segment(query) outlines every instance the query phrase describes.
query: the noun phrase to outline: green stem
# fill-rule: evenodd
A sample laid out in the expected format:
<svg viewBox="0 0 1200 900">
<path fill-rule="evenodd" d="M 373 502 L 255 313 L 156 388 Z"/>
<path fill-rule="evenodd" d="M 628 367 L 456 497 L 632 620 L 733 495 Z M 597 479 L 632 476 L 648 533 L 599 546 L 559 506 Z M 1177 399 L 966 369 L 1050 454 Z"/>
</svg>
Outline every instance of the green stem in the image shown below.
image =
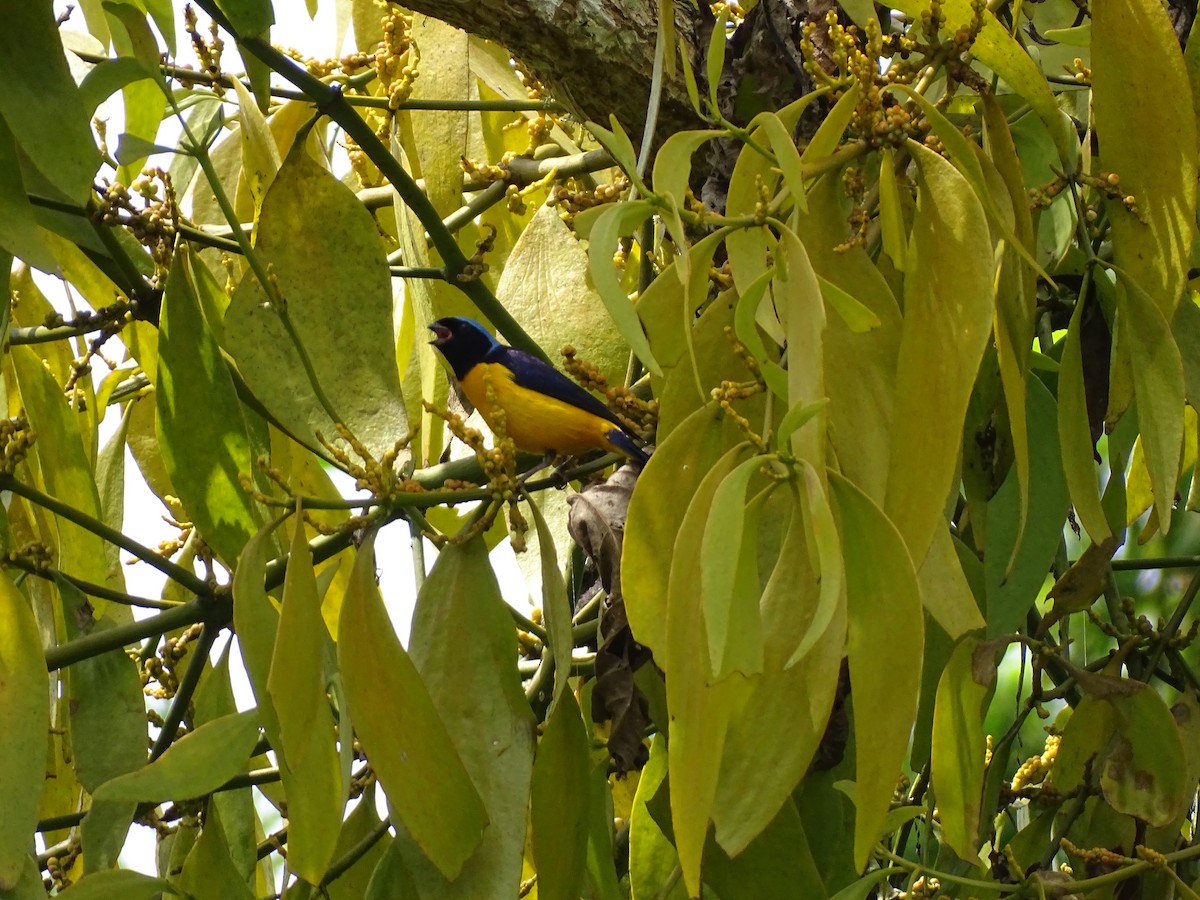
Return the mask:
<svg viewBox="0 0 1200 900">
<path fill-rule="evenodd" d="M 214 614 L 219 608 L 228 613 L 228 603 L 220 604 L 209 598 L 200 597 L 149 618 L 113 627 L 48 649 L 45 654 L 47 671 L 55 671 L 92 657 L 123 648 L 140 640 L 204 621 L 227 620 L 229 615 L 218 616 Z"/>
<path fill-rule="evenodd" d="M 95 534 L 105 540 L 123 549 L 167 575 L 171 579 L 199 597 L 210 597 L 213 593 L 213 588 L 190 571 L 131 539 L 121 532 L 38 490 L 19 481 L 11 475 L 0 473 L 0 490 L 8 490 Z"/>
<path fill-rule="evenodd" d="M 184 719 L 201 677 L 208 662 L 209 653 L 221 628 L 210 623 L 204 625 L 199 636 L 191 648 L 188 663 L 152 750 L 149 757 L 151 761 L 160 757 L 174 742 L 177 729 Z"/>
<path fill-rule="evenodd" d="M 322 878 L 317 890 L 323 894 L 325 888 L 344 874 L 380 841 L 388 832 L 391 826 L 390 818 L 384 818 L 367 834 L 344 854 L 331 864 Z"/>
<path fill-rule="evenodd" d="M 891 861 L 897 866 L 915 874 L 927 874 L 941 881 L 965 886 L 989 892 L 1014 894 L 1023 890 L 1022 885 L 1012 885 L 967 878 L 946 872 L 938 871 L 906 859 L 879 844 L 876 848 L 876 853 Z"/>
<path fill-rule="evenodd" d="M 50 581 L 60 578 L 72 584 L 85 594 L 96 598 L 130 606 L 162 610 L 173 609 L 182 604 L 175 602 L 138 597 L 81 579 L 51 567 L 40 567 L 27 559 L 18 557 L 8 559 L 5 564 Z"/>
<path fill-rule="evenodd" d="M 1200 571 L 1197 571 L 1194 575 L 1167 623 L 1156 637 L 1154 646 L 1146 660 L 1144 674 L 1146 681 L 1153 675 L 1158 663 L 1171 640 L 1178 632 L 1200 589 Z"/>
</svg>

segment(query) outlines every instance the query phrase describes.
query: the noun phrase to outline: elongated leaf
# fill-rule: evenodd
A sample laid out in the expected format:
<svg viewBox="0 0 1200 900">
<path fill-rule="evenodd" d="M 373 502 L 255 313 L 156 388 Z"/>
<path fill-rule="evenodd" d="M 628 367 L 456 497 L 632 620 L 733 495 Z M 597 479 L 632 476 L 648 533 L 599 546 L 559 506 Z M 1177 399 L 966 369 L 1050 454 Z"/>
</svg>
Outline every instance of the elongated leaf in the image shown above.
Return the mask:
<svg viewBox="0 0 1200 900">
<path fill-rule="evenodd" d="M 1197 154 L 1180 150 L 1198 145 L 1190 86 L 1178 41 L 1163 8 L 1150 0 L 1116 0 L 1098 6 L 1092 21 L 1091 65 L 1093 70 L 1092 102 L 1104 170 L 1118 174 L 1121 193 L 1135 197 L 1138 215 L 1127 210 L 1119 199 L 1108 201 L 1114 263 L 1148 294 L 1164 319 L 1170 321 L 1187 278 L 1196 223 Z M 1128 40 L 1136 32 L 1138 41 Z"/>
<path fill-rule="evenodd" d="M 164 879 L 151 877 L 130 869 L 122 869 L 97 872 L 91 874 L 78 882 L 61 895 L 76 900 L 108 900 L 113 897 L 120 897 L 126 900 L 151 900 L 164 894 L 175 896 L 180 895 L 180 889 Z"/>
<path fill-rule="evenodd" d="M 727 854 L 737 856 L 768 828 L 805 774 L 824 735 L 839 678 L 839 664 L 845 653 L 846 604 L 839 601 L 825 631 L 817 637 L 811 652 L 790 668 L 783 667 L 794 649 L 813 626 L 819 603 L 820 586 L 808 556 L 806 529 L 798 489 L 792 487 L 787 491 L 775 491 L 763 512 L 764 523 L 776 518 L 785 532 L 761 599 L 764 642 L 764 672 L 751 680 L 751 694 L 732 716 L 727 731 L 713 813 L 716 841 Z"/>
<path fill-rule="evenodd" d="M 531 498 L 527 506 L 535 523 L 541 567 L 542 599 L 542 611 L 550 639 L 554 670 L 553 702 L 557 702 L 568 686 L 574 644 L 570 603 L 558 563 L 553 537 L 537 502 Z"/>
<path fill-rule="evenodd" d="M 164 298 L 160 331 L 157 403 L 157 430 L 170 480 L 200 533 L 224 561 L 231 563 L 262 522 L 240 479 L 253 471 L 251 446 L 244 414 L 229 372 L 201 312 L 199 302 L 186 276 L 186 267 L 192 264 L 185 249 L 175 255 Z"/>
<path fill-rule="evenodd" d="M 666 672 L 668 709 L 670 714 L 669 769 L 672 784 L 687 786 L 671 793 L 671 810 L 675 844 L 678 850 L 684 881 L 692 897 L 699 891 L 701 862 L 716 791 L 725 733 L 731 713 L 745 692 L 744 681 L 735 677 L 712 684 L 703 611 L 700 602 L 700 576 L 695 562 L 700 553 L 704 529 L 716 489 L 739 462 L 746 447 L 740 445 L 725 453 L 697 485 L 675 541 L 668 587 L 666 666 L 659 662 Z M 630 546 L 635 542 L 632 528 L 628 530 Z"/>
<path fill-rule="evenodd" d="M 760 125 L 769 143 L 783 178 L 784 184 L 791 195 L 794 205 L 802 210 L 807 208 L 807 202 L 800 154 L 789 130 L 775 113 L 765 112 L 755 117 L 754 121 Z M 852 86 L 843 97 L 853 94 L 857 98 L 857 86 Z"/>
<path fill-rule="evenodd" d="M 199 837 L 186 857 L 178 884 L 199 900 L 226 898 L 230 900 L 250 900 L 255 896 L 245 879 L 235 866 L 225 836 L 219 813 L 215 809 L 209 811 Z"/>
<path fill-rule="evenodd" d="M 453 900 L 510 900 L 521 882 L 521 859 L 526 840 L 527 813 L 534 748 L 534 723 L 512 652 L 515 634 L 481 536 L 465 544 L 451 544 L 442 549 L 416 600 L 410 643 L 412 659 L 450 735 L 454 750 L 480 793 L 489 823 L 479 847 L 456 879 L 449 881 L 418 857 L 405 857 L 407 865 L 424 898 Z M 471 622 L 471 641 L 462 641 L 463 622 Z"/>
<path fill-rule="evenodd" d="M 802 462 L 801 502 L 806 530 L 816 551 L 816 559 L 820 585 L 818 603 L 811 623 L 797 647 L 792 652 L 784 668 L 790 668 L 808 654 L 825 632 L 845 601 L 845 568 L 843 560 L 841 540 L 835 525 L 827 496 L 818 474 L 811 464 Z"/>
<path fill-rule="evenodd" d="M 411 658 L 398 641 L 376 586 L 373 555 L 369 541 L 359 548 L 352 578 L 343 603 L 339 625 L 338 658 L 358 736 L 386 793 L 392 810 L 430 861 L 449 878 L 457 876 L 466 860 L 479 845 L 489 817 Z"/>
<path fill-rule="evenodd" d="M 694 412 L 661 442 L 640 476 L 629 507 L 625 530 L 630 539 L 624 545 L 622 563 L 622 585 L 629 622 L 636 640 L 654 650 L 659 667 L 669 666 L 667 632 L 668 584 L 672 551 L 691 498 L 710 468 L 738 439 L 735 430 L 714 404 Z"/>
<path fill-rule="evenodd" d="M 237 95 L 242 151 L 242 175 L 254 201 L 256 211 L 260 209 L 267 192 L 281 166 L 279 150 L 256 100 L 239 80 L 235 78 L 233 86 Z"/>
<path fill-rule="evenodd" d="M 334 720 L 326 694 L 323 661 L 328 638 L 322 618 L 320 596 L 304 529 L 298 523 L 294 530 L 285 577 L 283 600 L 267 687 L 278 722 L 278 744 L 273 748 L 281 754 L 280 766 L 288 771 L 283 784 L 288 798 L 288 867 L 311 885 L 319 882 L 333 856 L 339 832 L 333 824 L 341 820 L 346 797 L 335 740 Z"/>
<path fill-rule="evenodd" d="M 971 388 L 992 327 L 992 255 L 984 212 L 966 180 L 944 159 L 917 144 L 909 145 L 921 173 L 920 192 L 910 241 L 905 292 L 905 316 L 897 366 L 886 504 L 884 510 L 905 538 L 912 558 L 924 560 L 935 528 L 939 527 L 957 466 L 962 430 Z"/>
<path fill-rule="evenodd" d="M 589 240 L 589 262 L 592 279 L 613 321 L 631 349 L 653 375 L 662 376 L 662 371 L 652 352 L 633 305 L 619 283 L 613 260 L 619 238 L 633 230 L 652 214 L 653 208 L 646 200 L 616 204 L 601 214 L 593 225 Z"/>
<path fill-rule="evenodd" d="M 944 841 L 962 860 L 974 859 L 978 846 L 986 747 L 983 718 L 995 686 L 995 654 L 1004 644 L 996 641 L 984 643 L 967 637 L 955 649 L 938 683 L 934 715 L 931 767 L 933 784 L 941 811 Z"/>
<path fill-rule="evenodd" d="M 30 162 L 52 185 L 73 202 L 82 205 L 91 194 L 93 179 L 100 166 L 100 159 L 90 129 L 91 109 L 85 108 L 79 90 L 68 69 L 52 8 L 45 4 L 16 4 L 6 10 L 5 26 L 0 32 L 0 83 L 6 87 L 0 94 L 0 114 Z"/>
<path fill-rule="evenodd" d="M 1179 350 L 1163 310 L 1142 289 L 1140 284 L 1119 273 L 1117 284 L 1118 314 L 1123 327 L 1120 332 L 1128 341 L 1132 359 L 1134 388 L 1138 404 L 1138 420 L 1160 528 L 1164 534 L 1169 530 L 1178 476 L 1183 437 L 1184 374 Z"/>
<path fill-rule="evenodd" d="M 919 568 L 918 573 L 922 604 L 936 622 L 950 638 L 956 640 L 967 632 L 981 627 L 985 624 L 955 548 L 949 529 L 935 531 L 929 552 Z"/>
<path fill-rule="evenodd" d="M 158 802 L 168 798 L 190 798 L 204 796 L 243 770 L 259 737 L 257 711 L 250 711 L 224 716 L 200 726 L 177 741 L 154 762 L 138 770 L 111 780 L 100 786 L 95 793 L 96 800 L 130 800 L 142 802 Z"/>
<path fill-rule="evenodd" d="M 290 433 L 315 448 L 318 429 L 331 441 L 337 437 L 330 410 L 378 459 L 408 432 L 392 342 L 392 297 L 385 257 L 375 221 L 346 187 L 307 155 L 302 142 L 294 145 L 263 203 L 255 251 L 264 265 L 273 268 L 277 295 L 268 298 L 253 273 L 246 273 L 233 296 L 225 323 L 226 345 L 251 391 Z"/>
<path fill-rule="evenodd" d="M 590 767 L 588 739 L 578 706 L 569 693 L 555 707 L 539 745 L 533 772 L 530 802 L 530 822 L 534 860 L 538 879 L 538 897 L 547 900 L 574 900 L 580 896 L 586 859 L 588 810 L 586 801 Z"/>
<path fill-rule="evenodd" d="M 773 287 L 776 305 L 785 324 L 788 353 L 788 403 L 819 400 L 825 397 L 824 376 L 824 336 L 826 321 L 825 307 L 819 282 L 803 243 L 792 231 L 784 230 L 781 235 L 777 255 L 776 274 Z M 819 473 L 823 472 L 827 434 L 827 420 L 823 412 L 818 412 L 811 427 L 792 433 L 792 452 L 812 465 Z"/>
<path fill-rule="evenodd" d="M 45 757 L 47 734 L 50 725 L 46 672 L 37 625 L 29 603 L 6 574 L 0 572 L 0 620 L 5 624 L 0 630 L 0 730 L 5 735 L 0 744 L 0 789 L 5 799 L 5 813 L 0 818 L 0 890 L 10 890 L 19 883 L 30 847 L 30 837 L 38 818 L 38 805 L 45 773 Z"/>
<path fill-rule="evenodd" d="M 662 786 L 667 773 L 667 749 L 663 734 L 656 734 L 651 743 L 649 759 L 639 775 L 636 795 L 630 816 L 629 870 L 632 900 L 682 900 L 686 895 L 681 882 L 676 875 L 676 886 L 664 897 L 660 894 L 678 867 L 678 858 L 674 848 L 650 811 L 650 804 Z"/>
<path fill-rule="evenodd" d="M 1085 303 L 1079 302 L 1073 312 L 1063 345 L 1058 384 L 1058 427 L 1062 464 L 1071 500 L 1080 523 L 1094 542 L 1102 542 L 1113 534 L 1101 504 L 1097 484 L 1097 472 L 1088 416 L 1082 361 L 1080 330 Z"/>
<path fill-rule="evenodd" d="M 22 176 L 17 148 L 13 135 L 4 120 L 0 117 L 0 246 L 29 264 L 47 272 L 56 272 L 57 266 L 54 257 L 38 236 L 34 211 L 29 201 Z"/>
<path fill-rule="evenodd" d="M 763 663 L 763 640 L 758 601 L 759 589 L 757 574 L 757 517 L 747 508 L 746 493 L 750 481 L 763 465 L 763 460 L 755 457 L 740 464 L 717 486 L 703 534 L 699 558 L 704 619 L 707 632 L 711 677 L 719 681 L 735 671 L 748 676 L 761 671 Z M 740 573 L 748 571 L 752 564 L 755 570 L 749 580 Z"/>
<path fill-rule="evenodd" d="M 900 534 L 871 499 L 846 479 L 831 473 L 830 486 L 836 499 L 845 558 L 847 605 L 849 617 L 848 649 L 852 690 L 856 705 L 855 728 L 857 757 L 856 776 L 855 865 L 862 869 L 881 834 L 908 745 L 916 709 L 921 676 L 919 663 L 924 647 L 923 613 L 916 574 Z M 913 652 L 906 665 L 897 668 L 889 650 L 900 644 Z"/>
<path fill-rule="evenodd" d="M 883 248 L 899 271 L 904 271 L 907 258 L 907 229 L 904 222 L 903 209 L 895 172 L 894 151 L 890 148 L 884 148 L 881 155 L 879 183 L 880 195 L 879 204 L 881 232 Z"/>
<path fill-rule="evenodd" d="M 146 762 L 146 707 L 137 665 L 122 651 L 114 651 L 76 662 L 67 672 L 71 741 L 75 756 L 75 768 L 80 785 L 93 792 L 101 783 L 137 768 Z M 59 589 L 68 639 L 73 640 L 111 630 L 115 625 L 107 619 L 96 619 L 92 608 L 78 587 L 57 576 L 55 582 Z"/>
</svg>

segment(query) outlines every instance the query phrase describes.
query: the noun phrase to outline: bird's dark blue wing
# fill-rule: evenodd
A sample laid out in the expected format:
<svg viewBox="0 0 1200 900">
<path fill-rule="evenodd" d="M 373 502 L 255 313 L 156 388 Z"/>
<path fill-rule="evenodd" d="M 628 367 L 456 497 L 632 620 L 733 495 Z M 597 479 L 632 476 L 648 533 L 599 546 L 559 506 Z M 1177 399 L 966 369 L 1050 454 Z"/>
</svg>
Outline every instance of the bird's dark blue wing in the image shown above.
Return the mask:
<svg viewBox="0 0 1200 900">
<path fill-rule="evenodd" d="M 525 352 L 501 345 L 494 348 L 486 355 L 485 362 L 501 363 L 513 372 L 515 382 L 520 386 L 538 392 L 587 411 L 614 424 L 624 432 L 626 427 L 611 410 L 594 396 L 575 382 L 545 362 Z"/>
</svg>

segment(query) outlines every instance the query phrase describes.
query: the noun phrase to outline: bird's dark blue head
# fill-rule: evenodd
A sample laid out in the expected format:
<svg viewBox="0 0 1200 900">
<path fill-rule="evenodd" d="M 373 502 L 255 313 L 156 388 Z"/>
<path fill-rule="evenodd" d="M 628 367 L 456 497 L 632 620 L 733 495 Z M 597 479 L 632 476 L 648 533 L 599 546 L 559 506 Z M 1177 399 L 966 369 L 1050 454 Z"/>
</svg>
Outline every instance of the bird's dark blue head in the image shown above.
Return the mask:
<svg viewBox="0 0 1200 900">
<path fill-rule="evenodd" d="M 451 366 L 457 378 L 461 378 L 490 352 L 501 345 L 495 339 L 478 321 L 465 317 L 453 316 L 440 319 L 428 326 L 435 336 L 431 344 L 439 350 Z"/>
</svg>

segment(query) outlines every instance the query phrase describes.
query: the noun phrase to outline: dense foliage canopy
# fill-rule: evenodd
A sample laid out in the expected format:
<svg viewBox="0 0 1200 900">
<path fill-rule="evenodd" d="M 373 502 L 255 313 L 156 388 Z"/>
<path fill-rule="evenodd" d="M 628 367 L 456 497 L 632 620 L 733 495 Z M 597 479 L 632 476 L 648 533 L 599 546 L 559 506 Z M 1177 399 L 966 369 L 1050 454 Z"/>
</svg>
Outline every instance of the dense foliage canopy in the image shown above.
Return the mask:
<svg viewBox="0 0 1200 900">
<path fill-rule="evenodd" d="M 0 478 L 0 897 L 376 897 L 541 898 L 1196 897 L 1200 734 L 1198 425 L 1200 353 L 1196 236 L 1200 40 L 1187 41 L 1187 9 L 1150 0 L 937 0 L 619 4 L 506 4 L 422 0 L 417 12 L 364 0 L 192 0 L 89 0 L 57 17 L 49 2 L 7 3 L 0 44 L 0 333 L 4 333 Z M 520 481 L 532 460 L 462 406 L 425 326 L 447 314 L 484 319 L 507 343 L 561 365 L 656 448 L 645 470 L 593 455 Z M 402 520 L 415 540 L 412 627 L 377 585 L 377 532 Z M 515 548 L 534 609 L 506 604 L 494 566 L 501 543 Z M 290 18 L 328 14 L 327 46 L 294 50 L 272 43 Z M 126 458 L 135 464 L 161 509 L 125 508 Z M 166 577 L 160 598 L 141 597 L 125 583 L 130 560 Z M 117 859 L 132 828 L 156 831 L 155 860 Z M 163 513 L 176 537 L 154 548 L 130 536 Z M 337 469 L 358 485 L 353 501 L 334 488 Z"/>
</svg>

